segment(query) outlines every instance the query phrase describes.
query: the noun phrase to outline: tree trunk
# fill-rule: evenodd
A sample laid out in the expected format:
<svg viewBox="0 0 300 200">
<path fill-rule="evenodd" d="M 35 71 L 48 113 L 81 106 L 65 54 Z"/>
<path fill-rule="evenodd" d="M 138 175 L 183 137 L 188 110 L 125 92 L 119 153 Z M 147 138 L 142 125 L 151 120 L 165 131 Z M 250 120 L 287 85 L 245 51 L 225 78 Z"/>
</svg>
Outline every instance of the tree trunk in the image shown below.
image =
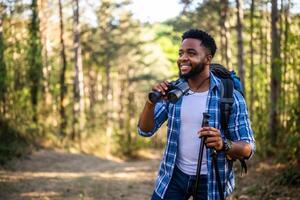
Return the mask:
<svg viewBox="0 0 300 200">
<path fill-rule="evenodd" d="M 272 46 L 271 67 L 271 95 L 270 102 L 271 100 L 270 109 L 270 120 L 269 127 L 271 144 L 274 148 L 276 146 L 279 129 L 280 127 L 278 123 L 279 123 L 279 114 L 278 105 L 280 94 L 281 69 L 280 67 L 281 63 L 280 56 L 280 36 L 278 32 L 279 31 L 277 27 L 279 17 L 278 15 L 277 0 L 272 0 L 271 24 L 272 29 L 271 30 Z"/>
<path fill-rule="evenodd" d="M 286 83 L 288 79 L 287 71 L 288 59 L 288 50 L 289 32 L 289 22 L 290 24 L 289 16 L 289 12 L 291 4 L 291 2 L 292 1 L 288 0 L 287 4 L 284 10 L 284 22 L 285 28 L 284 32 L 283 55 L 283 77 L 282 84 L 286 84 Z M 283 116 L 283 122 L 286 128 L 287 124 L 287 119 L 288 115 L 287 108 L 287 103 L 288 95 L 282 95 L 282 106 L 284 111 Z M 286 91 L 282 92 L 285 93 Z M 284 88 L 283 89 L 284 91 Z"/>
<path fill-rule="evenodd" d="M 109 154 L 111 153 L 112 133 L 113 129 L 113 120 L 112 115 L 113 109 L 112 111 L 113 103 L 113 94 L 111 80 L 111 67 L 109 62 L 106 57 L 105 65 L 106 69 L 105 73 L 106 73 L 106 95 L 105 103 L 106 105 L 106 127 L 106 136 L 108 141 L 106 145 L 106 153 Z"/>
<path fill-rule="evenodd" d="M 73 42 L 74 48 L 74 61 L 75 73 L 73 87 L 74 102 L 73 107 L 73 117 L 72 138 L 73 140 L 78 139 L 80 147 L 81 147 L 81 136 L 83 128 L 84 122 L 84 94 L 83 71 L 81 55 L 80 36 L 79 15 L 79 0 L 74 0 L 73 3 L 73 10 L 74 14 L 73 16 L 74 20 L 73 29 L 74 38 Z"/>
<path fill-rule="evenodd" d="M 31 22 L 29 26 L 29 36 L 30 34 L 29 44 L 28 59 L 29 69 L 28 76 L 30 84 L 31 101 L 33 110 L 33 116 L 32 118 L 35 123 L 39 122 L 38 121 L 38 115 L 37 111 L 38 101 L 38 96 L 40 88 L 40 84 L 42 75 L 42 57 L 41 50 L 42 48 L 40 39 L 39 26 L 39 20 L 38 13 L 37 0 L 32 0 L 31 9 L 32 9 L 32 13 Z"/>
<path fill-rule="evenodd" d="M 94 119 L 95 117 L 95 110 L 94 112 L 96 102 L 97 102 L 97 83 L 98 73 L 98 69 L 93 69 L 92 65 L 89 65 L 88 70 L 88 76 L 89 82 L 88 80 L 89 86 L 89 119 L 93 120 L 91 121 L 90 122 L 93 126 L 94 124 L 93 118 Z"/>
<path fill-rule="evenodd" d="M 193 0 L 180 0 L 180 3 L 184 5 L 183 6 L 182 13 L 186 13 L 187 11 L 187 10 L 191 4 L 192 4 Z"/>
<path fill-rule="evenodd" d="M 5 116 L 6 112 L 6 98 L 7 86 L 6 82 L 7 76 L 7 70 L 5 61 L 4 57 L 5 47 L 5 42 L 3 34 L 3 27 L 4 11 L 3 4 L 2 6 L 0 2 L 0 112 L 2 116 Z"/>
<path fill-rule="evenodd" d="M 48 60 L 48 34 L 47 30 L 48 22 L 49 15 L 47 9 L 47 0 L 38 0 L 39 17 L 40 21 L 39 25 L 42 45 L 43 68 L 42 73 L 43 71 L 43 79 L 42 83 L 43 87 L 43 92 L 45 96 L 45 102 L 48 108 L 49 107 L 50 107 L 52 100 L 51 94 L 50 91 L 50 87 L 49 82 L 50 78 L 51 66 L 49 61 Z"/>
<path fill-rule="evenodd" d="M 244 60 L 243 55 L 244 57 L 243 42 L 243 5 L 243 1 L 241 0 L 236 0 L 237 18 L 237 24 L 236 28 L 237 32 L 238 39 L 237 37 L 238 53 L 238 74 L 242 84 L 244 90 L 245 92 L 245 75 L 244 64 Z"/>
<path fill-rule="evenodd" d="M 230 55 L 229 40 L 228 23 L 226 22 L 228 9 L 228 0 L 220 0 L 220 16 L 221 40 L 221 46 L 222 58 L 222 62 L 223 64 L 225 60 L 226 66 L 228 68 L 230 68 Z"/>
<path fill-rule="evenodd" d="M 131 66 L 129 69 L 127 73 L 128 85 L 128 98 L 127 96 L 128 102 L 127 106 L 128 116 L 126 122 L 126 131 L 127 137 L 128 153 L 129 155 L 132 154 L 133 148 L 132 133 L 132 129 L 134 120 L 133 119 L 135 115 L 136 111 L 135 107 L 136 105 L 134 99 L 134 94 L 135 96 L 133 84 L 130 80 L 131 79 L 129 78 L 134 76 L 134 71 Z"/>
<path fill-rule="evenodd" d="M 254 72 L 254 43 L 253 45 L 254 39 L 254 18 L 255 4 L 255 0 L 251 0 L 250 17 L 250 106 L 249 104 L 250 116 L 251 120 L 253 120 L 253 111 L 254 93 Z M 263 49 L 262 47 L 261 49 Z"/>
<path fill-rule="evenodd" d="M 66 135 L 65 128 L 66 130 L 67 122 L 66 108 L 65 98 L 67 91 L 67 87 L 65 83 L 65 76 L 67 65 L 67 63 L 65 51 L 64 30 L 63 14 L 62 9 L 62 4 L 61 0 L 58 1 L 59 5 L 59 9 L 60 25 L 60 46 L 61 44 L 60 54 L 62 66 L 60 73 L 60 119 L 61 117 L 60 124 L 60 135 L 63 137 L 67 136 Z"/>
<path fill-rule="evenodd" d="M 124 135 L 125 121 L 127 110 L 125 109 L 127 104 L 128 104 L 126 94 L 127 92 L 124 91 L 128 90 L 128 75 L 127 77 L 128 71 L 128 67 L 120 66 L 119 77 L 120 88 L 119 97 L 120 106 L 119 113 L 119 118 L 118 120 L 119 124 L 119 128 L 122 135 L 121 137 L 125 136 Z"/>
</svg>

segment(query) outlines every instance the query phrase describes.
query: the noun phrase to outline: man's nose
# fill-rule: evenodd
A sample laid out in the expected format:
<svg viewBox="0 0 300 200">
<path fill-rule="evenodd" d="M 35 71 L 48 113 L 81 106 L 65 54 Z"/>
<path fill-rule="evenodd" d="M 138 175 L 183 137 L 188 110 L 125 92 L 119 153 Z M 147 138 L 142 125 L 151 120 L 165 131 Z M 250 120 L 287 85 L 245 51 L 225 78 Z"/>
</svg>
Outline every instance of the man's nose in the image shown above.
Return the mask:
<svg viewBox="0 0 300 200">
<path fill-rule="evenodd" d="M 180 61 L 184 61 L 188 60 L 188 58 L 187 54 L 183 53 L 179 58 Z"/>
</svg>

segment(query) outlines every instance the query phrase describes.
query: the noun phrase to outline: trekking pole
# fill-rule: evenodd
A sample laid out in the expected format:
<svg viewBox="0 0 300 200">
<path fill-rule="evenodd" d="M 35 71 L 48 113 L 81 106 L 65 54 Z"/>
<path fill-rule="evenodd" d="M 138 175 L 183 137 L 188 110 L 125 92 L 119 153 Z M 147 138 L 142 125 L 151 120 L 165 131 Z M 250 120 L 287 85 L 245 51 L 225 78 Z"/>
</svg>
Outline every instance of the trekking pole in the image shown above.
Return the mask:
<svg viewBox="0 0 300 200">
<path fill-rule="evenodd" d="M 217 163 L 218 162 L 217 159 L 217 152 L 214 148 L 211 157 L 212 155 L 212 159 L 213 165 L 215 171 L 217 184 L 218 186 L 218 188 L 220 200 L 225 200 L 224 195 L 223 189 L 220 176 Z"/>
<path fill-rule="evenodd" d="M 203 157 L 203 153 L 206 137 L 202 137 L 201 140 L 199 152 L 198 156 L 198 160 L 196 174 L 195 188 L 194 189 L 193 200 L 197 200 L 197 194 L 199 186 L 200 176 L 202 161 Z M 209 126 L 209 121 L 210 115 L 207 113 L 203 113 L 203 116 L 202 127 L 206 127 Z"/>
</svg>

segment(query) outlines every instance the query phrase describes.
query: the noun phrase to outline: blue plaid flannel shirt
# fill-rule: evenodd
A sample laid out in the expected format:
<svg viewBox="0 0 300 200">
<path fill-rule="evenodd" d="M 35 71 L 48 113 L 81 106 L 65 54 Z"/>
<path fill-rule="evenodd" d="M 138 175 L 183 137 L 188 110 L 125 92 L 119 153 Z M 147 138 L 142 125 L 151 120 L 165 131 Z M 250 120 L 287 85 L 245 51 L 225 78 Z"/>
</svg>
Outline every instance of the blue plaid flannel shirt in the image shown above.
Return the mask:
<svg viewBox="0 0 300 200">
<path fill-rule="evenodd" d="M 164 101 L 158 102 L 155 107 L 155 126 L 153 130 L 149 132 L 144 132 L 138 127 L 138 131 L 141 136 L 148 137 L 152 136 L 165 121 L 168 120 L 167 127 L 168 127 L 167 136 L 167 144 L 160 165 L 160 167 L 155 186 L 155 192 L 162 198 L 164 197 L 172 176 L 175 165 L 178 145 L 178 140 L 180 132 L 180 111 L 182 99 L 179 99 L 176 104 L 168 103 Z M 238 91 L 234 90 L 234 102 L 228 124 L 228 130 L 232 141 L 244 141 L 250 144 L 252 148 L 252 156 L 255 150 L 255 142 L 252 131 L 245 101 L 243 97 Z M 210 74 L 210 85 L 207 102 L 206 110 L 210 115 L 209 126 L 221 129 L 220 116 L 220 88 L 221 80 L 211 73 Z M 218 152 L 218 167 L 223 187 L 225 184 L 225 197 L 228 197 L 233 191 L 235 183 L 234 182 L 234 178 L 233 161 L 228 160 L 223 152 Z M 214 171 L 212 167 L 211 148 L 206 149 L 208 173 L 208 200 L 219 200 L 218 188 Z M 223 130 L 221 130 L 222 137 L 225 138 Z"/>
</svg>

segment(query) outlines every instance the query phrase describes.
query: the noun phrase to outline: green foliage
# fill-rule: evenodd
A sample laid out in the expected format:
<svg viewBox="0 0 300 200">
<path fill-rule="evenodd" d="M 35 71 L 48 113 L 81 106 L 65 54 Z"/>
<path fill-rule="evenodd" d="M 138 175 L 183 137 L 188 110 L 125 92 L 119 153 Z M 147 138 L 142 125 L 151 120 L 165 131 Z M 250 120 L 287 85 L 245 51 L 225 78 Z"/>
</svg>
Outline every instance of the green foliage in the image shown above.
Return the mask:
<svg viewBox="0 0 300 200">
<path fill-rule="evenodd" d="M 292 166 L 290 166 L 281 173 L 279 174 L 281 175 L 276 176 L 273 181 L 276 185 L 281 185 L 295 187 L 300 186 L 300 173 L 299 169 L 296 168 Z"/>
<path fill-rule="evenodd" d="M 140 145 L 144 142 L 140 141 L 139 143 L 135 141 L 136 140 L 136 136 L 134 136 L 134 140 L 133 142 L 131 137 L 130 139 L 128 136 L 128 134 L 132 135 L 135 133 L 129 133 L 119 132 L 122 130 L 116 130 L 114 135 L 115 135 L 114 139 L 116 145 L 113 151 L 113 154 L 118 156 L 121 157 L 134 157 L 136 154 L 137 150 L 141 148 L 141 146 Z"/>
<path fill-rule="evenodd" d="M 171 76 L 176 76 L 178 73 L 177 61 L 178 55 L 178 50 L 181 39 L 181 33 L 178 32 L 174 30 L 172 26 L 165 24 L 156 24 L 151 27 L 155 30 L 156 36 L 155 42 L 159 44 L 170 64 L 170 72 Z"/>
<path fill-rule="evenodd" d="M 29 149 L 29 143 L 27 139 L 15 128 L 11 126 L 8 120 L 3 120 L 5 119 L 0 118 L 0 164 L 3 164 L 15 157 L 18 157 L 26 153 Z"/>
<path fill-rule="evenodd" d="M 281 127 L 282 132 L 285 131 L 286 135 L 281 135 L 279 145 L 283 147 L 279 155 L 279 159 L 283 161 L 291 161 L 298 162 L 300 165 L 300 128 L 299 124 L 300 120 L 300 111 L 299 106 L 298 104 L 291 107 L 289 114 L 290 112 L 290 118 L 287 122 L 287 128 Z"/>
</svg>

